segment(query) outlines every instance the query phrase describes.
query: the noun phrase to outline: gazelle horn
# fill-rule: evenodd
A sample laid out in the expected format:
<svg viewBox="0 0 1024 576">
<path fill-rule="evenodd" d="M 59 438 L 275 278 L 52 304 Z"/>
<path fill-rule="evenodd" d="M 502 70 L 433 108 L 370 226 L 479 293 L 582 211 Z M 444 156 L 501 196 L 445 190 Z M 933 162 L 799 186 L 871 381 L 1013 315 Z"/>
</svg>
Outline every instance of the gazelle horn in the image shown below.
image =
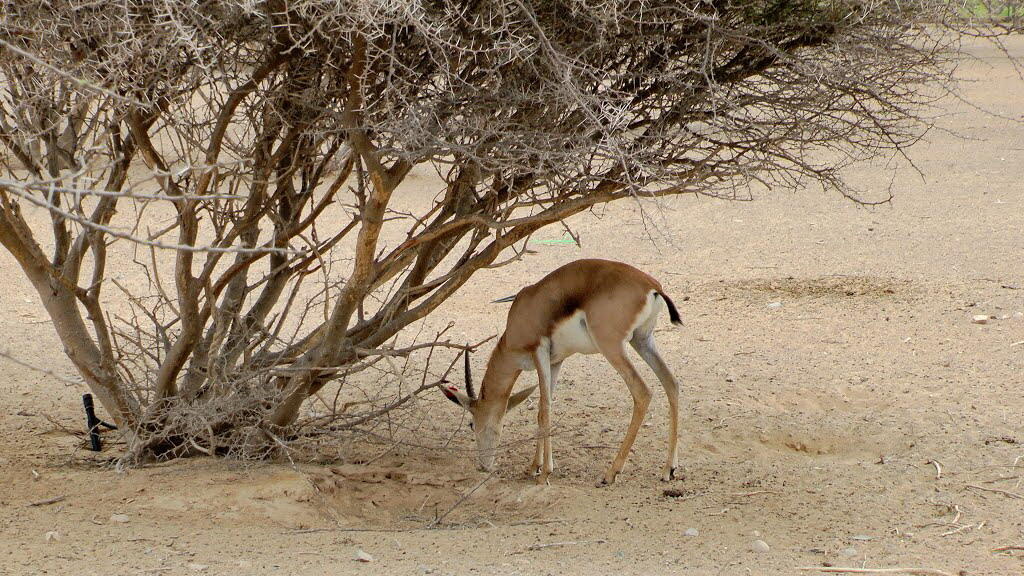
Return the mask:
<svg viewBox="0 0 1024 576">
<path fill-rule="evenodd" d="M 471 398 L 476 398 L 473 386 L 470 364 L 469 349 L 464 352 L 464 360 L 465 382 L 467 394 Z"/>
</svg>

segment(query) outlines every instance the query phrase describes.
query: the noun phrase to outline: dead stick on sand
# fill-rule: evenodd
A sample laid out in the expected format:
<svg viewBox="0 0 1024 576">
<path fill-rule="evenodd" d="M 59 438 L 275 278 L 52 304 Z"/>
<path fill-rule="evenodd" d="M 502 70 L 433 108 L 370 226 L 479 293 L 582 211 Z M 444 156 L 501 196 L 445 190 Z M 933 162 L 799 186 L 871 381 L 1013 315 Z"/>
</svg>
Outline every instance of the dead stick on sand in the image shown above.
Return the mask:
<svg viewBox="0 0 1024 576">
<path fill-rule="evenodd" d="M 300 535 L 327 532 L 355 532 L 384 533 L 414 532 L 425 529 L 423 528 L 395 529 L 379 528 L 357 528 L 335 527 L 328 528 L 319 528 L 299 529 L 282 532 L 279 533 L 282 535 Z"/>
<path fill-rule="evenodd" d="M 519 554 L 528 551 L 536 551 L 551 548 L 568 546 L 572 545 L 595 544 L 603 544 L 608 542 L 603 539 L 597 539 L 595 540 L 569 541 L 563 541 L 544 544 L 538 544 L 532 545 L 523 550 L 510 553 L 510 555 Z"/>
<path fill-rule="evenodd" d="M 440 524 L 445 518 L 486 482 L 492 478 L 494 473 L 492 472 L 471 489 L 460 497 L 451 507 L 440 516 L 431 521 L 425 528 L 434 528 Z"/>
<path fill-rule="evenodd" d="M 871 574 L 905 574 L 913 576 L 952 576 L 950 573 L 938 570 L 923 568 L 905 568 L 901 567 L 893 568 L 863 568 L 841 567 L 799 567 L 798 570 L 807 571 L 815 571 L 831 573 L 848 573 Z"/>
<path fill-rule="evenodd" d="M 41 506 L 48 505 L 60 502 L 66 499 L 66 495 L 58 496 L 42 500 L 30 502 L 25 506 L 29 507 L 36 507 Z"/>
<path fill-rule="evenodd" d="M 597 539 L 595 540 L 573 541 L 566 541 L 535 545 L 529 547 L 526 549 L 533 551 L 555 547 L 559 547 L 572 545 L 591 544 L 602 544 L 608 542 L 603 539 Z"/>
<path fill-rule="evenodd" d="M 564 523 L 568 520 L 557 518 L 552 519 L 530 519 L 519 521 L 514 522 L 509 525 L 511 526 L 538 525 L 543 525 L 555 523 Z"/>
<path fill-rule="evenodd" d="M 941 479 L 942 471 L 941 463 L 934 459 L 928 461 L 935 466 L 936 470 L 936 474 L 935 479 L 937 480 Z"/>
<path fill-rule="evenodd" d="M 731 493 L 730 496 L 739 497 L 747 497 L 764 494 L 780 494 L 780 492 L 772 490 L 759 490 L 757 491 L 747 492 Z"/>
<path fill-rule="evenodd" d="M 991 551 L 995 552 L 1019 551 L 1024 551 L 1024 545 L 1012 545 L 1006 546 L 996 548 Z"/>
<path fill-rule="evenodd" d="M 1014 499 L 1024 499 L 1024 495 L 1009 491 L 1000 489 L 992 488 L 988 488 L 972 484 L 968 484 L 966 487 L 989 492 L 999 493 Z"/>
</svg>

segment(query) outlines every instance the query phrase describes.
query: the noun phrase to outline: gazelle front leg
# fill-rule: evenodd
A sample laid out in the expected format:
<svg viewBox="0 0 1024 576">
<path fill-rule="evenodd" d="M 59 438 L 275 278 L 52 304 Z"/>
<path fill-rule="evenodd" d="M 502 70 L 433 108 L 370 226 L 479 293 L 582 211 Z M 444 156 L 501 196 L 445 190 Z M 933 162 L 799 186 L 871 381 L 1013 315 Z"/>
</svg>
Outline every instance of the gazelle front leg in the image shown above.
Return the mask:
<svg viewBox="0 0 1024 576">
<path fill-rule="evenodd" d="M 544 337 L 532 356 L 538 376 L 538 384 L 540 391 L 540 404 L 538 412 L 538 439 L 537 450 L 535 454 L 535 464 L 539 465 L 538 483 L 546 483 L 549 475 L 553 470 L 553 459 L 551 445 L 550 409 L 551 399 L 552 366 L 550 360 L 550 341 Z"/>
<path fill-rule="evenodd" d="M 541 474 L 543 465 L 545 458 L 545 436 L 539 433 L 541 428 L 540 413 L 540 409 L 538 409 L 538 434 L 536 440 L 536 446 L 535 455 L 528 471 L 529 475 L 536 476 Z M 554 390 L 557 383 L 560 368 L 562 364 L 559 362 L 550 365 L 550 388 L 549 399 L 553 396 Z M 553 455 L 551 458 L 551 467 L 553 471 Z"/>
</svg>

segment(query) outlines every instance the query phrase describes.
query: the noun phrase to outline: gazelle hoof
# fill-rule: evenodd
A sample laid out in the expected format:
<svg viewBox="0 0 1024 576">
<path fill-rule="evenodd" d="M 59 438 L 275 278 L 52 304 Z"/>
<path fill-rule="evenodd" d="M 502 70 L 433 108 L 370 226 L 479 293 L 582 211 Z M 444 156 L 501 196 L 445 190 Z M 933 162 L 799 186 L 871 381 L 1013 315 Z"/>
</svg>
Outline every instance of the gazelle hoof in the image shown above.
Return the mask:
<svg viewBox="0 0 1024 576">
<path fill-rule="evenodd" d="M 596 487 L 600 488 L 607 487 L 614 483 L 614 478 L 610 480 L 606 479 L 608 478 L 602 478 L 596 485 Z"/>
<path fill-rule="evenodd" d="M 683 479 L 685 478 L 684 475 L 680 474 L 677 476 L 677 467 L 673 467 L 664 472 L 662 480 L 666 482 L 676 479 L 676 478 Z"/>
</svg>

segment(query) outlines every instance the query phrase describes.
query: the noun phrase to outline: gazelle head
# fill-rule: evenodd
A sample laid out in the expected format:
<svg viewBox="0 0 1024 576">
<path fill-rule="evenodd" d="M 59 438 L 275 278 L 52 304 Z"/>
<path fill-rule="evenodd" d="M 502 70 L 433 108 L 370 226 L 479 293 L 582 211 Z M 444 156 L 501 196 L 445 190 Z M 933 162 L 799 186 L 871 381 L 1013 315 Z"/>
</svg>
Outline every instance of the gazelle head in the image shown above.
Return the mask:
<svg viewBox="0 0 1024 576">
<path fill-rule="evenodd" d="M 464 365 L 466 393 L 461 392 L 456 386 L 441 387 L 442 391 L 449 400 L 468 411 L 471 417 L 470 426 L 477 438 L 477 460 L 479 468 L 485 471 L 493 470 L 498 445 L 500 440 L 503 419 L 507 411 L 517 406 L 530 396 L 536 386 L 528 388 L 514 394 L 510 394 L 514 381 L 505 383 L 501 386 L 489 386 L 490 382 L 489 377 L 493 377 L 490 370 L 485 374 L 482 386 L 484 393 L 478 398 L 474 392 L 468 350 L 464 354 Z"/>
</svg>

